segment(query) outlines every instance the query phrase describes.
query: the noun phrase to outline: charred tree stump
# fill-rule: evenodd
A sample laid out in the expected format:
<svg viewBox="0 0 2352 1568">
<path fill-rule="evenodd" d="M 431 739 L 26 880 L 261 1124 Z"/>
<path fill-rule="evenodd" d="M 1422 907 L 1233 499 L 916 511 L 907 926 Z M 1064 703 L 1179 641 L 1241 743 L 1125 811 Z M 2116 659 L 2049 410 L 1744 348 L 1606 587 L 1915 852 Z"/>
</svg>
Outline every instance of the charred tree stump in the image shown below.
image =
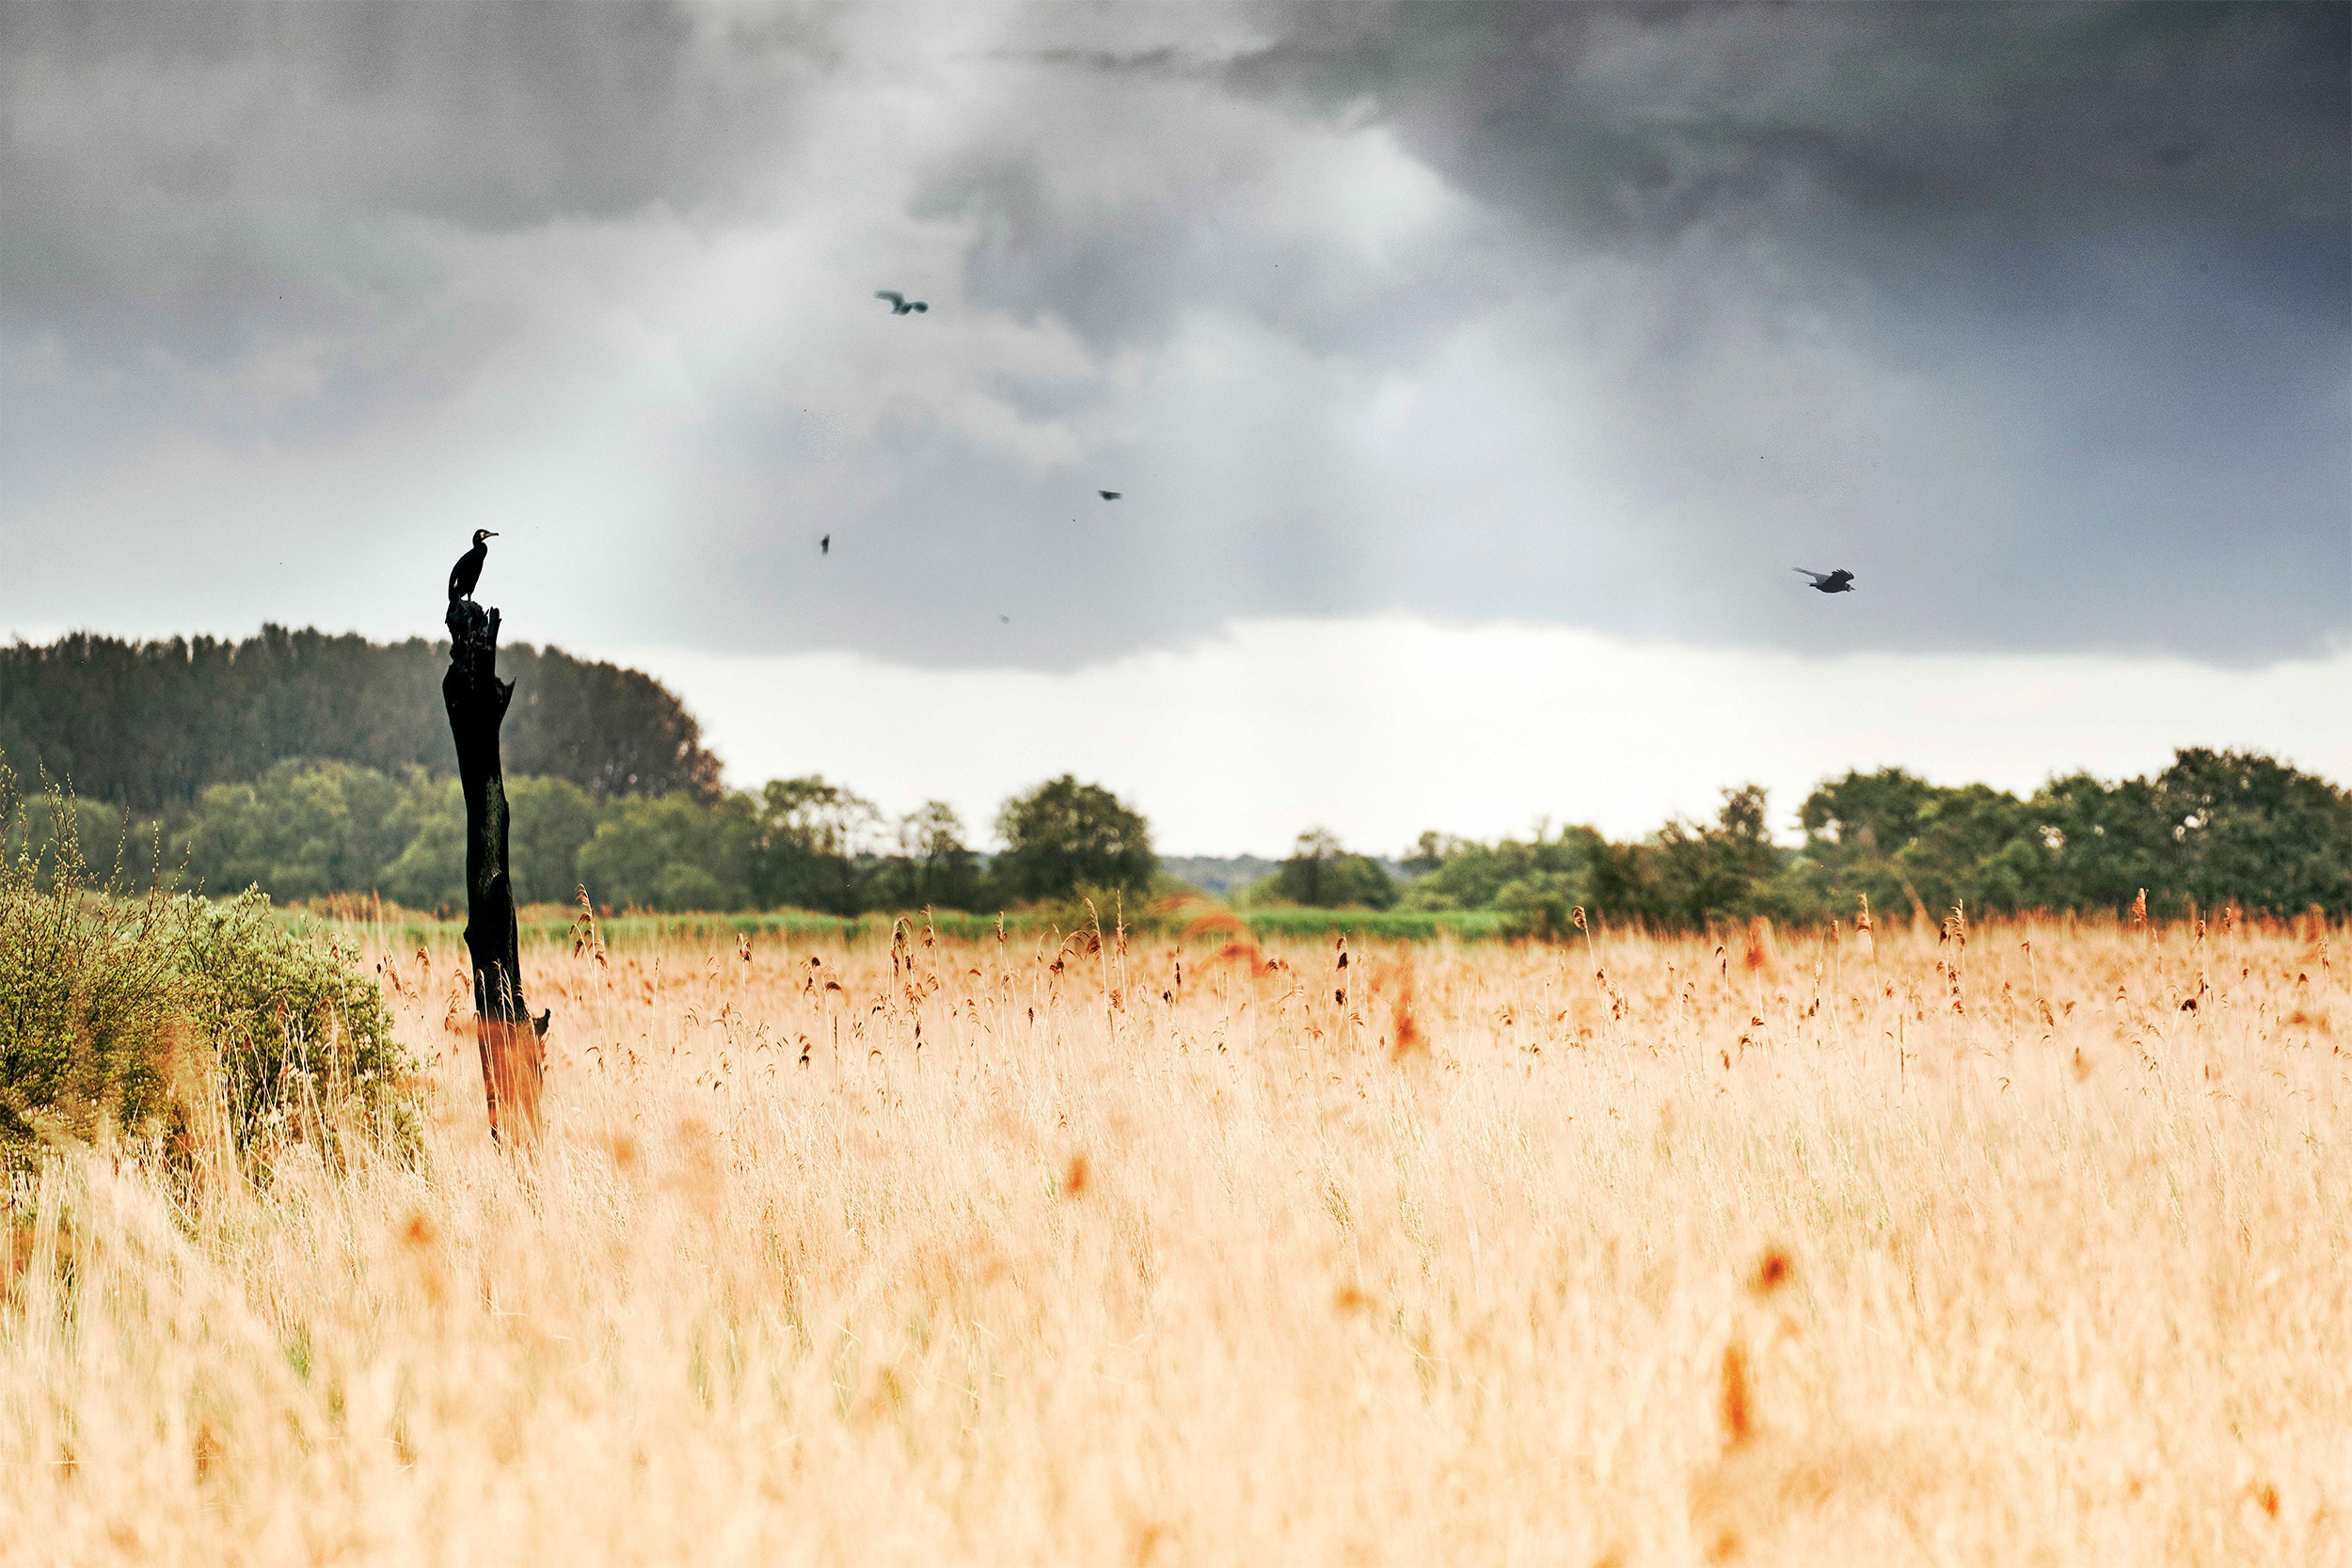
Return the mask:
<svg viewBox="0 0 2352 1568">
<path fill-rule="evenodd" d="M 441 686 L 453 736 L 467 814 L 468 922 L 465 932 L 473 974 L 477 1034 L 492 1136 L 509 1145 L 530 1146 L 541 1132 L 540 1098 L 545 1064 L 543 1040 L 552 1011 L 531 1017 L 520 983 L 517 926 L 509 868 L 509 809 L 503 787 L 499 734 L 514 688 L 495 674 L 500 612 L 461 597 L 449 604 L 447 625 L 452 638 L 451 662 Z"/>
</svg>

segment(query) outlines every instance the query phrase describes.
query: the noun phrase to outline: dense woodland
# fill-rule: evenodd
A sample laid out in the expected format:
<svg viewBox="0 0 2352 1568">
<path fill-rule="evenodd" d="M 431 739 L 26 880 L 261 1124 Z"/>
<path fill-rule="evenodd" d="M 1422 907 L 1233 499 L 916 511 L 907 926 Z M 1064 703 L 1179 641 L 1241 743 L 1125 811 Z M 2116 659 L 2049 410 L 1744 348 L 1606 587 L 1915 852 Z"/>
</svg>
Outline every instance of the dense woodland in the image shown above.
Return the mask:
<svg viewBox="0 0 2352 1568">
<path fill-rule="evenodd" d="M 265 626 L 258 637 L 233 642 L 200 637 L 141 643 L 77 634 L 46 645 L 0 645 L 0 752 L 21 779 L 53 781 L 82 798 L 150 815 L 199 800 L 210 785 L 253 784 L 287 758 L 346 763 L 396 778 L 414 768 L 434 776 L 453 774 L 454 756 L 438 685 L 449 661 L 447 641 L 375 644 L 360 637 Z M 644 673 L 524 644 L 501 648 L 499 668 L 516 689 L 503 732 L 506 765 L 515 773 L 566 781 L 597 799 L 679 793 L 706 802 L 720 796 L 720 761 L 701 745 L 699 726 L 674 694 Z"/>
<path fill-rule="evenodd" d="M 1573 911 L 1673 928 L 1759 916 L 1798 923 L 1851 915 L 1864 896 L 1882 913 L 2129 910 L 2143 892 L 2159 916 L 2236 903 L 2250 912 L 2352 914 L 2352 793 L 2264 755 L 2185 750 L 2160 773 L 2121 781 L 2058 776 L 2025 799 L 1983 784 L 1939 786 L 1896 768 L 1823 782 L 1801 804 L 1802 845 L 1774 842 L 1770 801 L 1757 786 L 1728 790 L 1713 822 L 1677 820 L 1626 843 L 1577 826 L 1486 843 L 1429 832 L 1402 862 L 1386 864 L 1311 829 L 1270 875 L 1230 895 L 1240 906 L 1501 911 L 1509 932 L 1553 937 L 1572 928 Z M 84 852 L 129 880 L 230 894 L 253 885 L 283 901 L 367 894 L 423 911 L 463 906 L 463 813 L 437 684 L 447 649 L 420 641 L 394 646 L 272 627 L 253 641 L 133 644 L 88 638 L 0 650 L 0 761 L 15 777 L 5 843 L 18 854 L 56 832 L 42 789 L 69 794 Z M 665 911 L 797 908 L 839 914 L 925 907 L 984 911 L 1101 891 L 1133 900 L 1184 889 L 1161 868 L 1145 818 L 1105 790 L 1064 775 L 1004 803 L 985 856 L 953 809 L 935 800 L 895 819 L 848 787 L 813 775 L 731 793 L 677 698 L 644 673 L 518 646 L 501 655 L 518 689 L 506 730 L 516 886 L 519 899 Z"/>
</svg>

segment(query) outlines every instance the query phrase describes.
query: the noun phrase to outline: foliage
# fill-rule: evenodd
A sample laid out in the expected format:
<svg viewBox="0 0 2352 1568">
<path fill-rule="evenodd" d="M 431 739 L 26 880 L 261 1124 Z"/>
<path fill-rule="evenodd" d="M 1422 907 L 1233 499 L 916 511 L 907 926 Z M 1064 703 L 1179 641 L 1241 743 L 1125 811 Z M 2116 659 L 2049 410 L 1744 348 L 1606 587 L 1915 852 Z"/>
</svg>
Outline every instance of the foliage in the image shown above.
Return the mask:
<svg viewBox="0 0 2352 1568">
<path fill-rule="evenodd" d="M 225 892 L 262 883 L 286 898 L 313 898 L 368 883 L 402 849 L 401 830 L 412 824 L 394 809 L 402 803 L 402 786 L 380 772 L 339 762 L 310 763 L 288 759 L 272 767 L 254 784 L 223 784 L 205 788 L 188 846 L 188 868 L 198 886 Z"/>
<path fill-rule="evenodd" d="M 240 1148 L 302 1125 L 323 1126 L 328 1107 L 350 1103 L 376 1119 L 397 1115 L 397 1081 L 408 1065 L 391 1035 L 391 1020 L 375 981 L 358 971 L 355 956 L 272 917 L 267 897 L 251 892 L 227 902 L 181 899 L 175 907 L 172 958 L 183 1008 L 217 1062 L 232 1136 Z"/>
<path fill-rule="evenodd" d="M 1367 856 L 1347 851 L 1334 833 L 1323 829 L 1312 829 L 1299 835 L 1293 852 L 1256 891 L 1256 901 L 1275 900 L 1306 908 L 1359 907 L 1379 910 L 1391 908 L 1399 897 L 1394 882 L 1377 862 Z"/>
<path fill-rule="evenodd" d="M 127 1132 L 184 1130 L 217 1071 L 217 1095 L 237 1148 L 297 1129 L 325 1130 L 328 1112 L 355 1106 L 385 1125 L 400 1119 L 396 1081 L 406 1066 L 374 980 L 360 974 L 351 957 L 276 920 L 258 893 L 220 905 L 154 890 L 138 898 L 95 891 L 81 854 L 73 803 L 56 790 L 31 810 L 14 811 L 5 768 L 0 768 L 0 816 L 11 820 L 12 841 L 28 847 L 0 861 L 0 1157 L 21 1159 L 43 1138 L 91 1139 L 105 1121 Z M 50 831 L 36 840 L 22 819 L 47 817 Z"/>
<path fill-rule="evenodd" d="M 1431 911 L 1493 909 L 1502 907 L 1504 889 L 1524 882 L 1565 897 L 1569 906 L 1587 901 L 1595 858 L 1608 847 L 1599 834 L 1589 828 L 1570 827 L 1550 837 L 1542 827 L 1527 841 L 1505 839 L 1488 845 L 1431 832 L 1423 833 L 1415 853 L 1403 863 L 1407 870 L 1419 873 L 1401 895 L 1400 908 Z"/>
<path fill-rule="evenodd" d="M 756 805 L 758 857 L 753 875 L 762 902 L 850 915 L 868 907 L 865 872 L 876 856 L 882 832 L 882 815 L 871 801 L 816 774 L 769 782 Z"/>
<path fill-rule="evenodd" d="M 2352 911 L 2352 794 L 2265 755 L 2188 750 L 2157 774 L 2109 783 L 2083 774 L 2056 777 L 2026 799 L 1981 784 L 1945 787 L 1895 768 L 1823 781 L 1801 806 L 1802 846 L 1775 843 L 1762 789 L 1727 790 L 1713 822 L 1673 821 L 1639 841 L 1614 843 L 1576 825 L 1485 844 L 1427 832 L 1401 863 L 1410 879 L 1398 890 L 1379 863 L 1312 829 L 1268 876 L 1236 895 L 1241 904 L 1495 912 L 1517 936 L 1556 939 L 1578 905 L 1596 917 L 1684 929 L 1758 917 L 1805 924 L 1850 913 L 1862 896 L 1883 911 L 2125 911 L 2145 888 L 2152 911 L 2169 916 L 2234 900 L 2251 912 Z M 894 821 L 854 790 L 812 774 L 707 800 L 687 792 L 602 799 L 566 778 L 508 775 L 513 873 L 522 903 L 569 903 L 580 886 L 606 910 L 723 912 L 790 907 L 847 919 L 880 911 L 994 911 L 1020 902 L 1069 911 L 1085 893 L 1139 910 L 1157 885 L 1148 823 L 1105 789 L 1064 776 L 1007 802 L 996 823 L 1007 847 L 984 862 L 952 807 L 935 800 Z M 284 902 L 377 893 L 413 911 L 464 910 L 464 810 L 455 781 L 412 767 L 396 777 L 345 762 L 290 759 L 141 819 L 103 802 L 67 800 L 64 809 L 114 883 L 228 894 L 252 885 Z M 48 812 L 31 812 L 0 828 L 0 847 L 46 876 L 56 834 Z"/>
<path fill-rule="evenodd" d="M 1667 928 L 1702 928 L 1713 921 L 1766 915 L 1798 919 L 1812 911 L 1791 908 L 1776 894 L 1785 854 L 1772 844 L 1767 826 L 1768 796 L 1759 785 L 1725 790 L 1716 824 L 1709 826 L 1675 818 L 1642 843 L 1613 847 L 1597 856 L 1592 888 L 1596 909 L 1638 917 Z"/>
<path fill-rule="evenodd" d="M 986 903 L 990 889 L 977 854 L 964 844 L 964 830 L 959 815 L 947 803 L 932 800 L 901 819 L 896 836 L 898 854 L 885 858 L 873 876 L 872 894 L 874 908 L 970 910 Z"/>
<path fill-rule="evenodd" d="M 1580 908 L 1583 883 L 1565 872 L 1538 870 L 1506 883 L 1495 895 L 1494 906 L 1502 915 L 1502 931 L 1510 937 L 1544 941 L 1565 941 L 1573 938 L 1575 911 Z"/>
<path fill-rule="evenodd" d="M 413 768 L 448 776 L 454 761 L 439 689 L 448 644 L 415 639 L 392 645 L 268 625 L 255 637 L 234 643 L 205 638 L 138 643 L 76 633 L 47 645 L 0 646 L 0 748 L 27 778 L 47 775 L 88 800 L 151 813 L 198 800 L 210 785 L 250 784 L 289 758 L 326 759 L 398 778 Z M 521 643 L 501 648 L 501 669 L 516 686 L 504 731 L 506 763 L 516 774 L 561 777 L 597 798 L 683 792 L 707 800 L 719 796 L 720 763 L 701 743 L 698 725 L 673 692 L 642 673 Z"/>
<path fill-rule="evenodd" d="M 759 823 L 747 797 L 738 796 L 707 807 L 680 793 L 659 799 L 622 800 L 579 854 L 580 876 L 596 900 L 614 906 L 724 911 L 745 908 L 752 902 L 751 868 Z"/>
<path fill-rule="evenodd" d="M 0 768 L 0 818 L 10 819 L 15 853 L 0 858 L 0 1161 L 18 1161 L 44 1135 L 87 1140 L 108 1117 L 126 1130 L 151 1126 L 165 1115 L 177 1044 L 171 907 L 159 895 L 141 900 L 88 900 L 82 895 L 86 877 L 72 804 L 56 791 L 36 807 L 17 812 L 6 768 Z M 18 818 L 47 819 L 38 835 Z"/>
<path fill-rule="evenodd" d="M 2187 749 L 2159 774 L 2107 784 L 2082 773 L 2055 779 L 2025 800 L 1981 784 L 1940 788 L 1896 769 L 1849 776 L 1815 790 L 1799 816 L 1809 834 L 1805 850 L 1839 895 L 1867 894 L 1884 908 L 1911 905 L 1935 914 L 1957 904 L 2000 911 L 2126 909 L 2144 889 L 2158 914 L 2176 914 L 2233 900 L 2248 910 L 2287 915 L 2315 905 L 2333 914 L 2352 910 L 2352 795 L 2265 755 Z"/>
<path fill-rule="evenodd" d="M 1067 773 L 1005 803 L 997 821 L 998 835 L 1006 847 L 990 866 L 1001 896 L 1010 899 L 1068 899 L 1085 886 L 1117 889 L 1138 898 L 1148 893 L 1157 863 L 1146 820 L 1100 785 L 1082 784 Z"/>
</svg>

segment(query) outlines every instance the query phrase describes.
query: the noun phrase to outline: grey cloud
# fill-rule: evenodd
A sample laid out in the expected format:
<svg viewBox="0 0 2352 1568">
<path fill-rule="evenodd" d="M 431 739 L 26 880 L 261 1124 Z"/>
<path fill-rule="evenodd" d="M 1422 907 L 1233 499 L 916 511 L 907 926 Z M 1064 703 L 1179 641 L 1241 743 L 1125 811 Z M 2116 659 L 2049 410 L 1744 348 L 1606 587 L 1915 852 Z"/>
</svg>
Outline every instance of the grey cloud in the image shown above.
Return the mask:
<svg viewBox="0 0 2352 1568">
<path fill-rule="evenodd" d="M 2352 39 L 2344 7 L 1358 5 L 1015 9 L 976 27 L 977 51 L 893 54 L 834 10 L 516 7 L 0 8 L 0 530 L 81 493 L 139 453 L 201 443 L 215 467 L 293 451 L 323 466 L 270 495 L 207 478 L 205 521 L 254 552 L 345 478 L 487 461 L 435 422 L 526 327 L 539 364 L 563 366 L 564 324 L 651 311 L 650 338 L 690 329 L 596 267 L 693 266 L 691 240 L 757 230 L 799 205 L 849 214 L 839 254 L 773 253 L 818 268 L 931 245 L 942 272 L 859 279 L 922 289 L 933 314 L 856 332 L 746 323 L 748 371 L 707 370 L 707 409 L 656 418 L 614 387 L 587 429 L 538 436 L 569 506 L 593 508 L 607 450 L 656 443 L 631 496 L 542 566 L 550 595 L 584 622 L 534 634 L 748 648 L 837 646 L 921 661 L 1057 666 L 1204 637 L 1232 616 L 1410 610 L 1443 620 L 1568 622 L 1657 638 L 1811 648 L 2111 647 L 2266 659 L 2352 632 Z M 364 570 L 260 585 L 187 542 L 183 498 L 163 482 L 109 541 L 176 574 L 105 599 L 170 630 L 203 593 L 235 618 L 368 617 L 407 538 L 352 546 Z M 1378 245 L 1319 222 L 1285 163 L 1369 131 L 1391 136 L 1447 194 L 1441 214 Z M 917 150 L 913 167 L 781 174 L 777 153 L 822 116 Z M 516 286 L 514 240 L 578 233 L 580 303 Z M 54 621 L 71 550 L 53 540 L 0 609 L 22 624 Z M 900 405 L 882 390 L 883 328 L 918 331 L 936 374 Z M 1002 369 L 1003 323 L 1067 332 L 1079 353 Z M 1788 589 L 1789 564 L 1855 568 L 1864 592 L 1828 607 Z M 1053 432 L 1053 455 L 975 435 L 980 404 Z M 453 527 L 471 498 L 417 483 L 413 535 Z M 542 368 L 499 388 L 503 413 L 577 392 Z M 852 385 L 831 426 L 787 388 Z"/>
<path fill-rule="evenodd" d="M 1223 62 L 1231 85 L 1315 109 L 1388 118 L 1464 188 L 1591 240 L 1658 243 L 1728 207 L 1754 220 L 1811 218 L 1826 206 L 1924 226 L 1928 233 L 2024 218 L 2036 232 L 2095 228 L 2149 217 L 2278 225 L 2343 224 L 2352 213 L 2352 148 L 2346 137 L 2352 15 L 2340 7 L 2296 5 L 1899 5 L 1866 7 L 1459 5 L 1344 5 L 1289 9 L 1278 40 Z"/>
<path fill-rule="evenodd" d="M 164 7 L 12 5 L 0 11 L 0 183 L 18 216 L 0 226 L 7 325 L 14 335 L 60 333 L 79 351 L 130 360 L 153 348 L 199 365 L 232 357 L 262 335 L 311 331 L 360 334 L 385 310 L 448 286 L 447 264 L 421 238 L 437 228 L 496 235 L 555 221 L 608 221 L 657 204 L 685 210 L 738 195 L 747 156 L 791 128 L 794 86 L 828 59 L 822 25 L 794 10 L 730 17 L 663 3 L 586 7 L 376 3 L 307 7 L 201 4 Z"/>
</svg>

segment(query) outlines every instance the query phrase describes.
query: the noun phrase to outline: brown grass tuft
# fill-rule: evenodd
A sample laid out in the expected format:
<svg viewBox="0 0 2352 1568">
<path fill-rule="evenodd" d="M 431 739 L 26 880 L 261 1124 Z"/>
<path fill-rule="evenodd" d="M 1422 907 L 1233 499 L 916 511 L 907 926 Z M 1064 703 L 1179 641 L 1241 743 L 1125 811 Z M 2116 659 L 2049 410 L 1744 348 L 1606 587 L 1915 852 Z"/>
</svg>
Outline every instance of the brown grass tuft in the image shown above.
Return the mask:
<svg viewBox="0 0 2352 1568">
<path fill-rule="evenodd" d="M 1752 1293 L 1760 1297 L 1773 1293 L 1789 1282 L 1793 1275 L 1793 1262 L 1785 1251 L 1773 1246 L 1763 1253 L 1750 1277 L 1749 1288 Z"/>
<path fill-rule="evenodd" d="M 1745 1352 L 1740 1342 L 1735 1338 L 1726 1346 L 1723 1355 L 1720 1386 L 1720 1416 L 1727 1448 L 1736 1448 L 1747 1443 L 1754 1433 L 1751 1388 Z"/>
</svg>

